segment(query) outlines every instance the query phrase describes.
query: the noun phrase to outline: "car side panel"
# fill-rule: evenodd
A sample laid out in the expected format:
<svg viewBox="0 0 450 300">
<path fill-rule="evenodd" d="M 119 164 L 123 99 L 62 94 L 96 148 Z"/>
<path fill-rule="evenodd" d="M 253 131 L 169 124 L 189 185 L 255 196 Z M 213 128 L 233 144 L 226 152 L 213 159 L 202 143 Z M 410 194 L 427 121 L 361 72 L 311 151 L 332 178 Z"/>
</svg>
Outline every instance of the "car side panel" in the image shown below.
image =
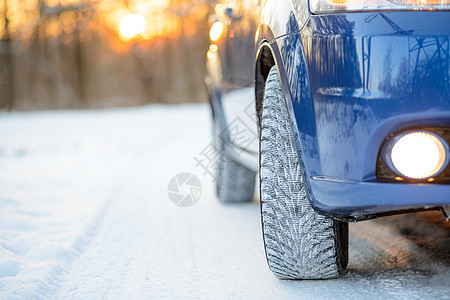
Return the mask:
<svg viewBox="0 0 450 300">
<path fill-rule="evenodd" d="M 244 149 L 257 157 L 258 147 L 253 137 L 257 138 L 255 100 L 254 94 L 248 93 L 248 88 L 254 88 L 254 59 L 260 42 L 264 40 L 271 41 L 290 32 L 286 32 L 286 15 L 293 14 L 294 7 L 290 0 L 276 1 L 267 1 L 260 6 L 254 6 L 257 1 L 251 0 L 231 1 L 227 4 L 234 9 L 231 15 L 222 16 L 221 21 L 225 26 L 224 32 L 219 40 L 213 44 L 217 46 L 214 52 L 208 52 L 207 73 L 207 79 L 210 91 L 212 106 L 215 112 L 216 124 L 219 124 L 221 137 L 239 152 Z M 305 10 L 302 15 L 304 20 L 309 14 Z M 258 164 L 254 163 L 253 169 L 257 168 Z M 297 26 L 295 32 L 300 31 Z M 237 92 L 239 96 L 235 97 Z"/>
<path fill-rule="evenodd" d="M 278 38 L 285 35 L 297 32 L 306 22 L 309 17 L 308 4 L 306 0 L 295 1 L 285 0 L 277 1 L 267 0 L 262 8 L 260 24 L 269 27 L 273 33 L 274 38 Z M 295 22 L 297 28 L 286 26 L 288 22 L 294 22 Z M 293 20 L 290 16 L 294 16 Z M 270 39 L 266 39 L 267 41 L 271 41 Z M 297 11 L 294 9 L 297 8 Z"/>
</svg>

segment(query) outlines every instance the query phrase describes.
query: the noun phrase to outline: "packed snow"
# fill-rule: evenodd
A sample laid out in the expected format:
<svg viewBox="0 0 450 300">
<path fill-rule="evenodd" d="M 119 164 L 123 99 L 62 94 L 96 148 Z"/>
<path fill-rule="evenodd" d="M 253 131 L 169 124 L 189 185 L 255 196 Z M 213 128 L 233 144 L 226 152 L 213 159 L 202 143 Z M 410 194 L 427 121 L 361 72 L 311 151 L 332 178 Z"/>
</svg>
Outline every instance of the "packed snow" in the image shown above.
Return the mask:
<svg viewBox="0 0 450 300">
<path fill-rule="evenodd" d="M 176 106 L 153 105 L 135 108 L 88 111 L 20 112 L 0 114 L 0 298 L 66 299 L 127 298 L 200 298 L 205 299 L 230 298 L 363 299 L 367 298 L 434 299 L 450 299 L 450 226 L 440 214 L 433 212 L 396 216 L 350 225 L 350 258 L 348 272 L 341 279 L 321 281 L 280 281 L 268 269 L 263 250 L 258 201 L 239 205 L 222 205 L 215 198 L 213 177 L 194 161 L 211 143 L 210 115 L 206 103 Z M 170 201 L 167 189 L 172 177 L 184 172 L 193 174 L 200 180 L 202 187 L 199 201 L 190 207 L 178 207 Z"/>
</svg>

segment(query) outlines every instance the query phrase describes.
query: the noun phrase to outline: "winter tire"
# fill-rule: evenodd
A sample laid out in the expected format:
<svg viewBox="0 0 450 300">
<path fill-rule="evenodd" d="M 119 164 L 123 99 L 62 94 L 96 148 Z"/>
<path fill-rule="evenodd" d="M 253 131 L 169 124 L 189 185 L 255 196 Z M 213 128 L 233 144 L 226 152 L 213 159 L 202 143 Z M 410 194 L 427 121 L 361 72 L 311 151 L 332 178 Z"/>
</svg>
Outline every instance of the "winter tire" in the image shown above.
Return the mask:
<svg viewBox="0 0 450 300">
<path fill-rule="evenodd" d="M 218 163 L 217 172 L 217 196 L 221 202 L 248 202 L 253 199 L 256 179 L 256 172 L 253 171 L 240 164 L 227 156 L 226 153 L 222 153 Z"/>
<path fill-rule="evenodd" d="M 270 268 L 275 275 L 282 279 L 323 279 L 340 277 L 346 267 L 348 254 L 348 224 L 344 222 L 339 222 L 318 213 L 311 207 L 299 157 L 284 96 L 275 65 L 270 71 L 266 83 L 263 101 L 262 110 L 260 144 L 260 185 L 261 207 L 263 234 L 267 260 Z"/>
</svg>

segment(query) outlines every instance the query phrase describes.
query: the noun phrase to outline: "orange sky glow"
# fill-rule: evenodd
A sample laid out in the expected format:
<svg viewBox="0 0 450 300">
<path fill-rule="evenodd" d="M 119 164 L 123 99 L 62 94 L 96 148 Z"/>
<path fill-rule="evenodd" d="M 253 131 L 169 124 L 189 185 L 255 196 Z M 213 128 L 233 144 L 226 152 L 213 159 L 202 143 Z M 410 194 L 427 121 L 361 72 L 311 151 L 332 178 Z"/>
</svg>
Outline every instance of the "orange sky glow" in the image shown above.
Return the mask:
<svg viewBox="0 0 450 300">
<path fill-rule="evenodd" d="M 126 1 L 108 0 L 7 0 L 0 2 L 0 35 L 3 36 L 5 29 L 5 2 L 7 6 L 6 15 L 9 22 L 9 31 L 12 36 L 25 41 L 32 35 L 36 28 L 40 28 L 40 33 L 50 37 L 55 37 L 73 32 L 81 23 L 86 24 L 92 29 L 103 30 L 125 42 L 132 40 L 150 40 L 156 37 L 176 37 L 182 32 L 187 35 L 195 33 L 196 27 L 188 21 L 182 23 L 180 13 L 170 6 L 169 0 L 130 0 Z M 146 26 L 136 34 L 121 34 L 120 27 L 121 21 L 129 15 L 142 16 Z M 197 7 L 191 11 L 194 16 L 188 19 L 198 19 L 207 14 L 207 7 Z M 48 9 L 44 10 L 44 17 L 39 14 L 39 6 L 42 2 Z M 178 7 L 188 6 L 191 1 L 178 1 Z M 129 27 L 127 32 L 134 32 Z M 131 24 L 121 26 L 135 26 Z"/>
</svg>

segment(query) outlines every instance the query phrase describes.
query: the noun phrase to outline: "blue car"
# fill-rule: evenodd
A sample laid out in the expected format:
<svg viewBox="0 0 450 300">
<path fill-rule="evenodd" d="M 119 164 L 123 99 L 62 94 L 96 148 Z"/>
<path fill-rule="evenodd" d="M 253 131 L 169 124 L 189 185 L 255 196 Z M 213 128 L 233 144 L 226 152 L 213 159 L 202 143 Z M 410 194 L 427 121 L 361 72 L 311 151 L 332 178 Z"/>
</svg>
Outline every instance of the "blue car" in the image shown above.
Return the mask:
<svg viewBox="0 0 450 300">
<path fill-rule="evenodd" d="M 211 15 L 210 46 L 207 56 L 207 84 L 213 116 L 214 144 L 220 155 L 217 170 L 217 195 L 221 202 L 252 201 L 256 181 L 259 187 L 263 236 L 268 265 L 274 274 L 281 279 L 315 279 L 336 278 L 343 274 L 348 262 L 348 223 L 394 214 L 426 210 L 441 210 L 448 218 L 450 214 L 450 97 L 449 37 L 450 33 L 450 0 L 243 0 L 215 6 L 215 14 Z"/>
</svg>

